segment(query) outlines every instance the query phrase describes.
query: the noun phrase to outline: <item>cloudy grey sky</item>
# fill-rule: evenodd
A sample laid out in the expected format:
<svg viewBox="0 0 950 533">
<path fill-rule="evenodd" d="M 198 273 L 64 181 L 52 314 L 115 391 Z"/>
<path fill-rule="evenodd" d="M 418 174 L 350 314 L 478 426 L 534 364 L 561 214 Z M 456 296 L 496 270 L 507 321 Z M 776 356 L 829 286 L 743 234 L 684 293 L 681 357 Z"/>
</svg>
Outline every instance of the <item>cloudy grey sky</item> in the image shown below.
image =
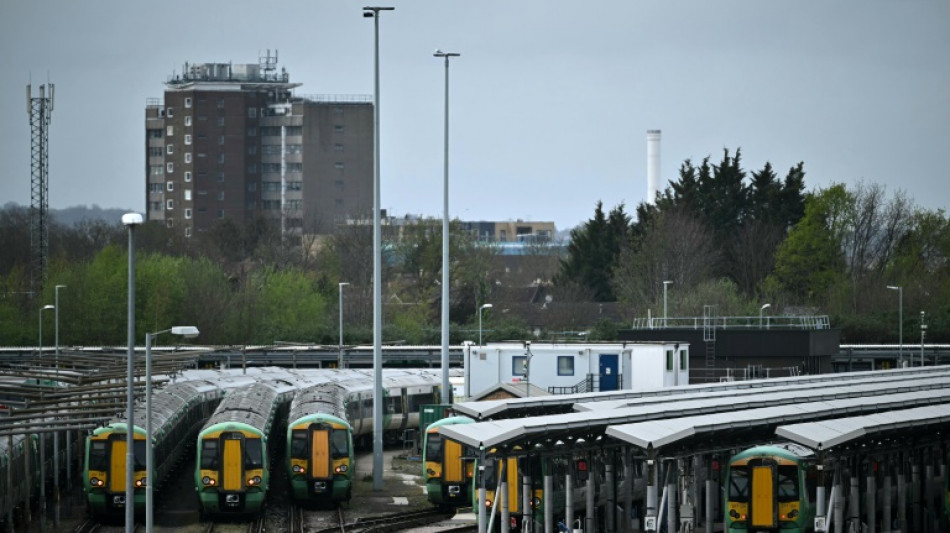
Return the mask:
<svg viewBox="0 0 950 533">
<path fill-rule="evenodd" d="M 25 84 L 55 83 L 56 97 L 50 133 L 50 207 L 84 205 L 144 210 L 144 109 L 146 98 L 162 96 L 163 82 L 186 62 L 256 63 L 260 54 L 275 49 L 301 94 L 373 94 L 373 22 L 362 17 L 363 5 L 395 5 L 380 21 L 382 206 L 392 213 L 442 216 L 444 66 L 432 53 L 435 48 L 462 54 L 450 66 L 450 216 L 465 219 L 554 221 L 561 230 L 589 220 L 598 199 L 608 208 L 624 202 L 630 211 L 646 197 L 646 129 L 662 129 L 662 183 L 674 178 L 684 159 L 721 158 L 723 148 L 742 148 L 745 170 L 758 170 L 769 160 L 781 173 L 804 160 L 809 190 L 835 183 L 882 183 L 891 192 L 903 190 L 924 209 L 948 208 L 947 163 L 950 141 L 950 0 L 619 0 L 615 1 L 507 0 L 418 0 L 371 4 L 339 0 L 168 0 L 159 4 L 125 0 L 1 0 L 0 11 L 0 162 L 0 203 L 30 204 L 30 132 L 25 100 Z"/>
</svg>

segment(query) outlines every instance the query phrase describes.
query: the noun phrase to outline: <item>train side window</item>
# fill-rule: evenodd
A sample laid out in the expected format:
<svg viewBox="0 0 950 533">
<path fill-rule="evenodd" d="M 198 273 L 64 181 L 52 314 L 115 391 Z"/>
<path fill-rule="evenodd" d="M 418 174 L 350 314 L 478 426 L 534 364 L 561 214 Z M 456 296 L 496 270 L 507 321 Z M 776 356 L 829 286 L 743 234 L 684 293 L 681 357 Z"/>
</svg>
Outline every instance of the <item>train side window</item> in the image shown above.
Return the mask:
<svg viewBox="0 0 950 533">
<path fill-rule="evenodd" d="M 348 435 L 348 431 L 344 429 L 333 429 L 331 437 L 332 458 L 345 458 L 349 456 Z"/>
<path fill-rule="evenodd" d="M 89 469 L 92 470 L 102 471 L 107 469 L 108 462 L 107 455 L 107 446 L 105 441 L 93 441 L 91 444 L 89 458 Z"/>
<path fill-rule="evenodd" d="M 263 467 L 263 460 L 262 443 L 261 439 L 254 438 L 245 440 L 245 468 L 250 469 L 258 469 Z"/>
<path fill-rule="evenodd" d="M 291 451 L 291 457 L 296 458 L 307 458 L 307 430 L 292 430 Z"/>
<path fill-rule="evenodd" d="M 433 461 L 442 462 L 442 436 L 438 433 L 428 433 L 426 441 L 426 461 Z"/>
<path fill-rule="evenodd" d="M 202 440 L 201 459 L 200 469 L 217 469 L 219 464 L 219 444 L 217 440 L 209 439 Z"/>
<path fill-rule="evenodd" d="M 729 480 L 729 501 L 744 502 L 749 502 L 749 483 L 747 467 L 743 466 L 735 466 L 730 469 Z"/>
</svg>

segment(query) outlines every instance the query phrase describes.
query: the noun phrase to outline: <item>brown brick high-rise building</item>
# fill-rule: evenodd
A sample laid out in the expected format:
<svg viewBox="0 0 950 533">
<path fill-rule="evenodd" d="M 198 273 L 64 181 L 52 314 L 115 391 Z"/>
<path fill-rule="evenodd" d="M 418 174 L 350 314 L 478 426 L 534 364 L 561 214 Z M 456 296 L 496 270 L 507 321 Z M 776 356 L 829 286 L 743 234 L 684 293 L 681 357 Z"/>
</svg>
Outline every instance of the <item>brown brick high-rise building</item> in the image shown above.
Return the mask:
<svg viewBox="0 0 950 533">
<path fill-rule="evenodd" d="M 277 71 L 277 59 L 269 53 L 257 64 L 233 65 L 229 63 L 186 64 L 181 75 L 171 77 L 165 84 L 164 101 L 152 98 L 146 105 L 146 220 L 160 221 L 189 238 L 206 230 L 225 217 L 244 225 L 260 215 L 279 223 L 282 234 L 293 238 L 304 233 L 331 233 L 336 225 L 350 219 L 372 217 L 373 176 L 373 108 L 371 96 L 297 96 L 286 70 Z"/>
</svg>

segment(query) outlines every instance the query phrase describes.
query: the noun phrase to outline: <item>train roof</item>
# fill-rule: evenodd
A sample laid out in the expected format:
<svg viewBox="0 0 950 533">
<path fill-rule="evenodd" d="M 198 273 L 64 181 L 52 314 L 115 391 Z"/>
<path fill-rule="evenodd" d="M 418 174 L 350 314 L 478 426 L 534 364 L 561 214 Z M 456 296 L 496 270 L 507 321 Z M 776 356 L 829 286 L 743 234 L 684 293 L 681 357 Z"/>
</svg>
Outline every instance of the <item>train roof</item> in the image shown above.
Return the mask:
<svg viewBox="0 0 950 533">
<path fill-rule="evenodd" d="M 320 385 L 312 386 L 297 392 L 292 402 L 288 416 L 288 426 L 293 426 L 302 418 L 319 414 L 330 415 L 345 420 L 344 396 L 346 389 L 337 383 L 325 383 Z"/>
<path fill-rule="evenodd" d="M 280 401 L 280 393 L 275 388 L 263 383 L 257 383 L 235 394 L 230 394 L 225 397 L 202 429 L 202 434 L 220 424 L 236 423 L 248 425 L 263 433 L 267 432 Z"/>
</svg>

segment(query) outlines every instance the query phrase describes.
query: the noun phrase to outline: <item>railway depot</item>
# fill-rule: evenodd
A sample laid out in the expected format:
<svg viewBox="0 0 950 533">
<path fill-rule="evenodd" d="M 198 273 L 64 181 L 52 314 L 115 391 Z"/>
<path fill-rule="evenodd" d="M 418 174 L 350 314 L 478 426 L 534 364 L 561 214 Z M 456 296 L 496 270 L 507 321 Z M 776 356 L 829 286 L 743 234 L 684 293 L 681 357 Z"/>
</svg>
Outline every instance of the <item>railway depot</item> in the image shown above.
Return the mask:
<svg viewBox="0 0 950 533">
<path fill-rule="evenodd" d="M 560 394 L 478 402 L 455 402 L 451 410 L 472 422 L 439 426 L 438 435 L 465 448 L 471 464 L 471 498 L 480 529 L 550 531 L 560 523 L 585 531 L 717 531 L 730 529 L 794 531 L 789 515 L 805 530 L 848 531 L 859 524 L 868 531 L 945 531 L 947 429 L 950 418 L 950 366 L 912 368 L 657 387 L 622 388 L 603 392 Z M 59 474 L 75 475 L 77 456 L 89 431 L 101 426 L 124 407 L 121 395 L 109 390 L 124 388 L 123 373 L 104 366 L 95 372 L 72 369 L 53 376 L 68 387 L 40 387 L 50 375 L 34 371 L 36 395 L 5 418 L 0 443 L 5 450 L 16 450 L 26 433 L 47 456 L 36 455 L 3 471 L 2 519 L 8 527 L 30 517 L 22 503 L 25 492 L 42 501 L 61 490 Z M 238 391 L 259 380 L 300 381 L 292 389 L 315 384 L 316 375 L 358 376 L 369 371 L 249 367 L 230 370 L 194 369 L 195 353 L 168 351 L 156 357 L 158 392 L 177 382 L 217 380 Z M 749 489 L 771 486 L 769 499 L 734 498 L 728 487 L 742 473 Z M 787 468 L 798 468 L 797 500 L 788 501 Z M 510 357 L 500 366 L 516 370 L 514 359 L 526 346 L 509 347 Z M 19 472 L 35 472 L 36 476 L 15 476 Z M 54 447 L 49 440 L 62 437 Z"/>
</svg>

